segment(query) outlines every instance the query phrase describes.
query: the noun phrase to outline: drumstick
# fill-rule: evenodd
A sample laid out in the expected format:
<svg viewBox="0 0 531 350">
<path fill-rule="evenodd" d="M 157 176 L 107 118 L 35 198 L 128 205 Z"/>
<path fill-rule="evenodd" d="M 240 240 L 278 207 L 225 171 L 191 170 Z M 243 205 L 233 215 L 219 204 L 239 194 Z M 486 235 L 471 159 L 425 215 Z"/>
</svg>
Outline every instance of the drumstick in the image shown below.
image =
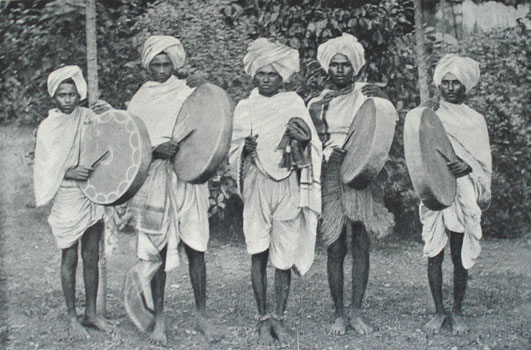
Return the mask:
<svg viewBox="0 0 531 350">
<path fill-rule="evenodd" d="M 448 163 L 451 162 L 450 158 L 442 151 L 438 148 L 437 147 L 437 151 Z"/>
<path fill-rule="evenodd" d="M 179 144 L 189 137 L 189 136 L 196 130 L 192 129 L 186 132 L 182 135 L 179 134 L 177 137 L 165 136 L 163 137 L 172 140 Z"/>
<path fill-rule="evenodd" d="M 108 149 L 107 151 L 102 154 L 97 160 L 92 163 L 91 167 L 94 168 L 99 164 L 99 162 L 103 160 L 110 152 Z"/>
<path fill-rule="evenodd" d="M 342 148 L 344 148 L 350 140 L 354 134 L 355 132 L 355 130 L 352 130 L 352 131 L 347 137 L 344 143 L 343 144 Z"/>
</svg>

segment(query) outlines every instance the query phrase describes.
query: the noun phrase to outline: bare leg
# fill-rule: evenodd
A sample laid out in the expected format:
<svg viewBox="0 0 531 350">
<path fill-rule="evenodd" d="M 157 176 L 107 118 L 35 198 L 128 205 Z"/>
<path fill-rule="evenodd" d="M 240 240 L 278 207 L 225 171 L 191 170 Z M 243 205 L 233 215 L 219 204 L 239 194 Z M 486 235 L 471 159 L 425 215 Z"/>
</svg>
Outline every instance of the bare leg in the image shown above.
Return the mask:
<svg viewBox="0 0 531 350">
<path fill-rule="evenodd" d="M 372 327 L 366 324 L 361 315 L 361 306 L 368 280 L 370 263 L 369 256 L 370 241 L 366 230 L 363 224 L 359 222 L 355 223 L 351 223 L 352 231 L 352 258 L 353 262 L 352 269 L 352 302 L 350 308 L 350 327 L 360 334 L 368 334 L 373 331 Z"/>
<path fill-rule="evenodd" d="M 273 333 L 279 342 L 281 346 L 287 346 L 291 340 L 292 336 L 283 323 L 283 317 L 285 312 L 290 289 L 291 277 L 291 269 L 285 270 L 275 269 L 275 313 L 271 323 Z"/>
<path fill-rule="evenodd" d="M 99 278 L 98 262 L 99 260 L 99 244 L 104 227 L 102 220 L 86 230 L 81 239 L 81 253 L 83 261 L 83 274 L 86 298 L 85 315 L 83 321 L 82 321 L 85 326 L 98 329 L 105 332 L 110 332 L 112 329 L 110 325 L 101 317 L 97 316 L 96 311 L 96 301 Z"/>
<path fill-rule="evenodd" d="M 327 269 L 328 281 L 331 294 L 335 309 L 334 314 L 334 322 L 330 329 L 330 333 L 334 335 L 345 335 L 348 322 L 345 315 L 344 304 L 344 294 L 343 290 L 344 286 L 344 260 L 347 251 L 346 242 L 346 233 L 344 230 L 338 239 L 327 248 Z"/>
<path fill-rule="evenodd" d="M 251 279 L 254 293 L 257 305 L 258 312 L 261 318 L 257 326 L 257 328 L 259 339 L 259 344 L 268 346 L 272 344 L 273 340 L 271 332 L 271 320 L 266 317 L 267 311 L 267 275 L 266 270 L 269 253 L 269 249 L 265 251 L 251 256 Z"/>
<path fill-rule="evenodd" d="M 72 246 L 62 250 L 61 271 L 61 281 L 63 292 L 65 298 L 70 327 L 69 331 L 71 338 L 88 338 L 89 336 L 88 332 L 79 321 L 78 318 L 75 307 L 75 292 L 76 272 L 78 260 L 78 244 L 77 242 Z"/>
<path fill-rule="evenodd" d="M 206 267 L 204 253 L 195 250 L 184 243 L 185 250 L 189 260 L 189 273 L 194 293 L 197 315 L 196 314 L 195 326 L 197 330 L 203 334 L 209 343 L 219 341 L 223 336 L 222 332 L 217 327 L 213 327 L 207 318 L 206 309 Z"/>
<path fill-rule="evenodd" d="M 444 257 L 444 249 L 439 254 L 434 257 L 428 258 L 428 280 L 435 306 L 435 316 L 426 324 L 424 328 L 427 333 L 431 335 L 439 332 L 447 316 L 443 306 L 442 287 L 442 264 Z"/>
<path fill-rule="evenodd" d="M 453 266 L 454 266 L 454 302 L 451 319 L 452 323 L 452 333 L 455 335 L 462 335 L 468 333 L 468 328 L 462 315 L 462 305 L 466 290 L 468 275 L 467 270 L 463 267 L 461 257 L 462 246 L 464 237 L 464 234 L 450 231 L 450 243 Z"/>
<path fill-rule="evenodd" d="M 163 309 L 164 303 L 165 285 L 166 279 L 165 264 L 167 249 L 166 245 L 159 253 L 162 260 L 162 263 L 158 270 L 152 279 L 151 284 L 152 293 L 154 304 L 154 313 L 155 321 L 154 328 L 150 336 L 151 343 L 158 345 L 167 345 L 167 337 L 165 324 L 164 307 Z"/>
</svg>

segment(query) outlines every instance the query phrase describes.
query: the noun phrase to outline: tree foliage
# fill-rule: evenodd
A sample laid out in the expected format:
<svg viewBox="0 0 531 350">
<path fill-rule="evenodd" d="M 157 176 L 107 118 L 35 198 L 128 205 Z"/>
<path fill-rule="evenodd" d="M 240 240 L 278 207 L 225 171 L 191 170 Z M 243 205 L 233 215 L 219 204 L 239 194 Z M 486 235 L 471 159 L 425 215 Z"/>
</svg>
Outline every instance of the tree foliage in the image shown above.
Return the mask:
<svg viewBox="0 0 531 350">
<path fill-rule="evenodd" d="M 244 74 L 242 60 L 248 43 L 258 37 L 271 37 L 299 50 L 302 61 L 300 74 L 294 76 L 285 88 L 296 90 L 306 101 L 327 85 L 326 74 L 315 59 L 318 45 L 344 32 L 354 34 L 365 47 L 367 63 L 357 79 L 377 83 L 385 89 L 400 114 L 400 118 L 386 171 L 386 205 L 396 216 L 398 230 L 419 234 L 418 199 L 411 185 L 403 155 L 403 120 L 406 112 L 419 104 L 412 1 L 384 0 L 347 1 L 303 0 L 172 0 L 166 1 L 115 0 L 107 2 L 98 1 L 98 56 L 101 97 L 121 109 L 147 77 L 140 64 L 139 51 L 146 37 L 155 34 L 173 35 L 181 39 L 187 53 L 187 63 L 176 73 L 182 78 L 197 69 L 207 73 L 210 81 L 226 89 L 236 101 L 248 95 L 252 87 L 251 79 Z M 486 116 L 490 132 L 494 163 L 493 199 L 491 208 L 485 212 L 483 220 L 487 235 L 516 236 L 525 233 L 526 225 L 530 220 L 529 155 L 530 137 L 527 58 L 529 54 L 529 39 L 517 29 L 496 33 L 480 34 L 460 43 L 453 38 L 436 33 L 433 28 L 426 27 L 426 61 L 431 73 L 436 62 L 445 52 L 458 51 L 481 61 L 482 79 L 470 98 L 470 105 Z M 44 118 L 51 102 L 46 93 L 46 78 L 51 71 L 63 64 L 76 64 L 85 69 L 84 10 L 78 6 L 83 0 L 36 1 L 24 7 L 24 3 L 3 7 L 0 28 L 4 48 L 0 53 L 0 121 L 16 120 L 22 122 L 36 123 Z M 219 221 L 239 217 L 240 203 L 229 199 L 235 192 L 235 184 L 223 168 L 210 182 L 210 214 Z M 437 91 L 432 84 L 430 90 L 432 97 Z"/>
</svg>

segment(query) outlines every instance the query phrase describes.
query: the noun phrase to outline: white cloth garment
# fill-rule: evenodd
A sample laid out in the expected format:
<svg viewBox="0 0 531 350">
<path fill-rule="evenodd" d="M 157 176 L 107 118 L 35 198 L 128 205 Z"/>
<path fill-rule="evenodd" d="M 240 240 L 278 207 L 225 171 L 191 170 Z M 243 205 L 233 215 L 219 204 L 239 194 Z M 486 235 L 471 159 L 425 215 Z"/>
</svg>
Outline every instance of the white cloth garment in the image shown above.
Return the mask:
<svg viewBox="0 0 531 350">
<path fill-rule="evenodd" d="M 104 208 L 91 202 L 80 190 L 76 181 L 63 179 L 68 168 L 77 166 L 79 161 L 80 141 L 81 135 L 85 121 L 90 118 L 92 112 L 86 108 L 78 107 L 70 114 L 65 114 L 56 109 L 50 110 L 47 118 L 39 125 L 35 153 L 34 176 L 34 189 L 37 206 L 42 206 L 53 200 L 52 210 L 48 220 L 58 248 L 64 249 L 74 245 L 87 229 L 103 218 Z"/>
<path fill-rule="evenodd" d="M 464 266 L 467 270 L 473 266 L 481 250 L 480 243 L 482 232 L 480 223 L 481 217 L 481 207 L 486 207 L 490 200 L 490 190 L 492 171 L 492 164 L 487 125 L 483 116 L 464 104 L 457 105 L 441 100 L 440 107 L 436 112 L 443 124 L 457 156 L 471 166 L 472 172 L 465 176 L 457 179 L 457 194 L 454 203 L 449 207 L 440 211 L 432 211 L 421 204 L 420 211 L 420 217 L 423 225 L 424 255 L 428 257 L 434 257 L 444 249 L 448 239 L 446 230 L 465 233 L 461 257 Z"/>
<path fill-rule="evenodd" d="M 302 274 L 308 271 L 313 261 L 317 222 L 317 218 L 321 210 L 320 168 L 322 155 L 320 142 L 303 101 L 295 92 L 282 92 L 270 97 L 260 95 L 255 88 L 248 98 L 239 102 L 234 113 L 234 124 L 231 147 L 229 154 L 231 173 L 237 183 L 244 202 L 244 232 L 247 242 L 258 242 L 256 246 L 247 246 L 251 254 L 267 249 L 271 245 L 272 261 L 277 268 L 285 269 L 294 266 Z M 300 170 L 300 178 L 298 182 L 294 170 L 280 167 L 283 152 L 277 148 L 284 134 L 289 120 L 294 117 L 299 117 L 307 123 L 311 130 L 312 138 L 309 145 L 311 156 L 311 166 Z M 250 134 L 258 135 L 256 151 L 243 162 L 242 155 L 245 139 Z M 242 169 L 249 158 L 253 160 L 249 170 L 242 173 Z M 292 239 L 282 238 L 286 234 L 292 235 Z M 252 219 L 262 216 L 261 220 Z M 263 237 L 269 235 L 269 239 Z"/>
</svg>

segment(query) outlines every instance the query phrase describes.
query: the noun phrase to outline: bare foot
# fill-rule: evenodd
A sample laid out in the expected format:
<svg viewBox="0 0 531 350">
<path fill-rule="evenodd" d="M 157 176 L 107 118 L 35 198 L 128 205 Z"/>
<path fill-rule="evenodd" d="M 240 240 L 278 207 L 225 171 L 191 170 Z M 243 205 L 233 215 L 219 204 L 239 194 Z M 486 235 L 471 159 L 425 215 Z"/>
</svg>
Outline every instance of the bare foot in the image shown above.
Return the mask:
<svg viewBox="0 0 531 350">
<path fill-rule="evenodd" d="M 197 314 L 195 321 L 195 327 L 197 331 L 203 334 L 208 342 L 212 343 L 220 341 L 224 336 L 223 332 L 217 327 L 212 325 L 208 319 L 204 316 Z"/>
<path fill-rule="evenodd" d="M 362 335 L 366 335 L 372 333 L 373 329 L 373 328 L 366 323 L 363 319 L 360 314 L 360 310 L 356 309 L 351 309 L 350 315 L 349 326 L 355 330 L 358 333 Z"/>
<path fill-rule="evenodd" d="M 82 324 L 86 327 L 94 328 L 100 330 L 104 332 L 109 333 L 112 331 L 112 327 L 105 321 L 105 319 L 98 316 L 86 316 L 81 320 Z"/>
<path fill-rule="evenodd" d="M 431 335 L 439 333 L 447 317 L 447 315 L 443 313 L 436 313 L 435 315 L 424 327 L 425 330 L 428 335 Z"/>
<path fill-rule="evenodd" d="M 285 347 L 289 345 L 293 337 L 293 336 L 289 330 L 283 325 L 283 321 L 278 319 L 273 318 L 271 321 L 271 327 L 273 334 L 278 341 L 281 347 Z"/>
<path fill-rule="evenodd" d="M 468 327 L 462 315 L 456 314 L 455 313 L 451 315 L 452 330 L 452 334 L 455 335 L 464 335 L 468 333 Z"/>
<path fill-rule="evenodd" d="M 270 346 L 273 344 L 274 340 L 272 336 L 272 327 L 271 322 L 268 318 L 267 320 L 259 321 L 258 325 L 257 326 L 258 337 L 259 337 L 258 341 L 259 345 Z"/>
<path fill-rule="evenodd" d="M 90 336 L 88 332 L 78 319 L 77 316 L 76 317 L 72 317 L 70 320 L 70 324 L 69 333 L 70 338 L 74 339 L 89 338 Z"/>
<path fill-rule="evenodd" d="M 165 322 L 166 321 L 162 318 L 155 320 L 155 325 L 153 330 L 151 334 L 150 335 L 150 343 L 154 345 L 158 345 L 165 346 L 167 345 L 167 339 Z"/>
<path fill-rule="evenodd" d="M 335 318 L 335 320 L 333 324 L 330 328 L 329 333 L 333 335 L 345 335 L 348 324 L 347 320 L 344 316 L 340 316 Z"/>
</svg>

